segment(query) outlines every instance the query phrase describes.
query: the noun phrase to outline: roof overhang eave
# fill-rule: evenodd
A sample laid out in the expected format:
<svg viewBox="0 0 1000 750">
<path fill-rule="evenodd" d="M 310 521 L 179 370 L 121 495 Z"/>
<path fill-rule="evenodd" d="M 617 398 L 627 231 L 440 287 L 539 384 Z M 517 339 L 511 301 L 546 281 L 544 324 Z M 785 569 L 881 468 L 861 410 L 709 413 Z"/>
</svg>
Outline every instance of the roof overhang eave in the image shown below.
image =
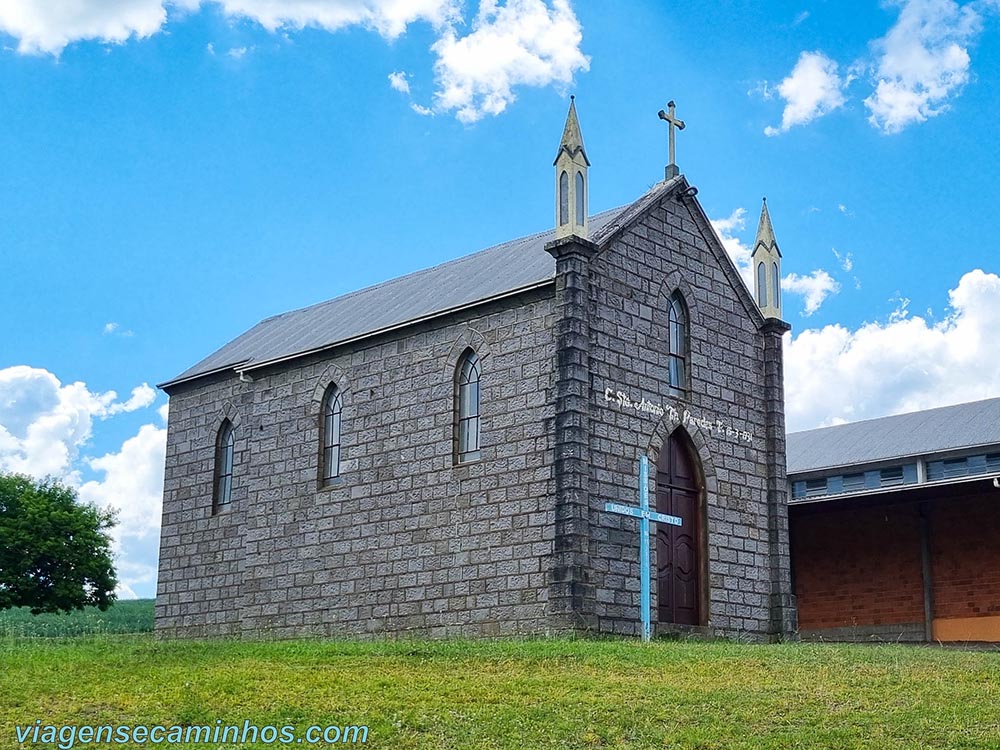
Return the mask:
<svg viewBox="0 0 1000 750">
<path fill-rule="evenodd" d="M 441 310 L 334 342 L 289 354 L 260 361 L 247 360 L 213 369 L 213 370 L 167 381 L 156 386 L 162 390 L 230 370 L 240 375 L 244 373 L 305 357 L 412 326 L 435 319 L 529 292 L 555 284 L 555 276 L 546 279 L 526 285 L 498 294 Z"/>
</svg>

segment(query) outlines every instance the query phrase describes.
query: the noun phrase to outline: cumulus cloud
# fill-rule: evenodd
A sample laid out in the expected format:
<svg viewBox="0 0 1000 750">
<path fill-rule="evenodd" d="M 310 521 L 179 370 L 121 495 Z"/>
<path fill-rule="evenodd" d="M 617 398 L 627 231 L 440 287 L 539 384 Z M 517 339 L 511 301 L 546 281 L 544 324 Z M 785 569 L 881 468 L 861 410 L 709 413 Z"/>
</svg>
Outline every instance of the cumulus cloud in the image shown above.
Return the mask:
<svg viewBox="0 0 1000 750">
<path fill-rule="evenodd" d="M 741 207 L 735 209 L 728 217 L 721 219 L 712 219 L 711 223 L 728 254 L 737 268 L 744 283 L 748 289 L 753 289 L 753 282 L 751 266 L 751 256 L 752 250 L 749 246 L 745 245 L 737 234 L 745 229 L 746 217 L 746 209 Z"/>
<path fill-rule="evenodd" d="M 56 376 L 46 370 L 24 366 L 17 366 L 0 370 L 0 469 L 38 476 L 63 476 L 68 473 L 80 447 L 90 439 L 94 421 L 106 419 L 114 415 L 148 407 L 156 398 L 156 391 L 146 384 L 136 387 L 127 401 L 120 401 L 116 392 L 93 393 L 81 382 L 63 385 Z"/>
<path fill-rule="evenodd" d="M 410 94 L 410 89 L 409 83 L 407 80 L 407 73 L 403 71 L 397 71 L 389 74 L 388 78 L 391 88 L 401 93 Z"/>
<path fill-rule="evenodd" d="M 972 5 L 960 6 L 952 0 L 904 0 L 896 3 L 901 8 L 898 20 L 885 36 L 873 43 L 876 59 L 873 72 L 875 91 L 863 101 L 870 113 L 869 123 L 886 133 L 896 133 L 913 123 L 922 122 L 946 110 L 948 99 L 957 93 L 969 80 L 970 56 L 967 48 L 981 28 L 981 18 Z"/>
<path fill-rule="evenodd" d="M 458 0 L 120 0 L 65 0 L 57 3 L 50 0 L 5 0 L 0 6 L 0 29 L 20 40 L 18 50 L 23 53 L 58 53 L 75 41 L 92 40 L 109 43 L 121 43 L 133 38 L 143 39 L 161 31 L 168 19 L 168 12 L 173 14 L 197 10 L 204 6 L 217 6 L 226 16 L 254 21 L 270 31 L 311 27 L 332 31 L 355 25 L 369 28 L 390 39 L 399 37 L 412 22 L 425 21 L 437 26 L 458 17 Z"/>
<path fill-rule="evenodd" d="M 67 45 L 85 40 L 120 44 L 132 38 L 143 39 L 161 31 L 170 17 L 212 5 L 229 17 L 248 20 L 273 33 L 310 27 L 332 32 L 355 26 L 371 29 L 387 39 L 396 39 L 413 23 L 426 22 L 436 31 L 437 39 L 432 45 L 436 91 L 431 104 L 410 103 L 417 114 L 453 113 L 466 124 L 504 111 L 516 98 L 517 87 L 569 86 L 576 72 L 589 70 L 589 61 L 580 48 L 583 32 L 568 0 L 481 0 L 467 34 L 460 0 L 220 0 L 65 0 L 58 4 L 45 0 L 6 0 L 0 4 L 0 30 L 17 38 L 19 52 L 60 54 Z M 393 73 L 388 77 L 393 88 L 407 95 L 411 86 L 407 74 Z M 248 50 L 240 46 L 226 53 L 237 60 Z M 215 55 L 215 48 L 209 43 L 207 53 Z"/>
<path fill-rule="evenodd" d="M 148 424 L 141 427 L 138 434 L 126 440 L 119 451 L 85 461 L 90 469 L 101 476 L 97 479 L 85 482 L 79 488 L 79 498 L 100 507 L 116 509 L 118 522 L 112 532 L 116 545 L 118 573 L 123 582 L 129 586 L 155 581 L 158 556 L 158 542 L 161 514 L 167 428 Z"/>
<path fill-rule="evenodd" d="M 454 27 L 448 29 L 432 47 L 438 58 L 435 68 L 439 89 L 435 96 L 435 110 L 454 111 L 462 122 L 474 122 L 486 115 L 499 115 L 515 98 L 514 87 L 524 85 L 540 87 L 552 84 L 569 85 L 575 72 L 589 70 L 589 59 L 581 52 L 582 30 L 568 0 L 554 0 L 551 8 L 542 0 L 510 0 L 502 6 L 495 0 L 482 0 L 470 33 L 460 37 Z"/>
<path fill-rule="evenodd" d="M 27 474 L 39 478 L 49 476 L 59 479 L 78 490 L 82 500 L 118 510 L 119 524 L 113 532 L 123 595 L 134 595 L 130 587 L 155 579 L 157 545 L 151 542 L 159 527 L 165 448 L 166 428 L 144 425 L 137 434 L 124 442 L 120 451 L 97 458 L 82 458 L 79 453 L 92 437 L 94 424 L 119 414 L 149 408 L 156 399 L 156 392 L 146 384 L 134 388 L 129 398 L 122 402 L 114 391 L 93 392 L 82 382 L 63 384 L 48 370 L 17 365 L 0 371 L 0 470 Z M 102 478 L 82 482 L 85 469 Z"/>
<path fill-rule="evenodd" d="M 748 290 L 753 290 L 754 286 L 751 257 L 752 247 L 745 244 L 737 234 L 745 229 L 747 211 L 743 208 L 737 208 L 727 218 L 711 220 L 712 225 Z M 840 291 L 840 284 L 836 281 L 824 270 L 818 269 L 807 275 L 803 276 L 793 273 L 788 274 L 781 280 L 781 286 L 784 291 L 803 297 L 803 316 L 809 316 L 816 312 L 828 297 Z"/>
<path fill-rule="evenodd" d="M 5 0 L 0 6 L 0 30 L 18 39 L 18 51 L 22 53 L 58 53 L 69 44 L 78 40 L 94 40 L 120 44 L 132 37 L 145 38 L 160 31 L 168 16 L 162 0 L 117 0 L 113 3 L 102 0 L 65 0 L 59 3 L 48 0 Z"/>
<path fill-rule="evenodd" d="M 838 324 L 806 330 L 785 341 L 786 411 L 789 430 L 797 430 L 998 396 L 1000 392 L 1000 359 L 997 355 L 996 331 L 1000 329 L 1000 276 L 977 269 L 965 274 L 949 293 L 949 314 L 938 323 L 909 313 L 906 299 L 898 299 L 896 309 L 884 322 L 868 322 L 853 330 Z"/>
<path fill-rule="evenodd" d="M 227 15 L 246 18 L 258 23 L 270 31 L 311 27 L 329 31 L 335 31 L 352 26 L 360 26 L 374 30 L 386 38 L 393 39 L 403 34 L 411 23 L 423 20 L 437 27 L 458 18 L 460 3 L 456 0 L 201 0 L 201 5 L 219 5 Z"/>
<path fill-rule="evenodd" d="M 804 302 L 803 316 L 810 316 L 817 311 L 827 297 L 840 291 L 840 284 L 831 277 L 825 270 L 817 269 L 807 275 L 800 275 L 793 273 L 786 275 L 781 281 L 782 290 L 802 295 Z"/>
<path fill-rule="evenodd" d="M 846 100 L 843 92 L 846 82 L 838 74 L 838 64 L 821 52 L 802 52 L 791 73 L 777 86 L 777 92 L 785 102 L 781 123 L 779 127 L 769 126 L 765 128 L 765 134 L 769 136 L 777 135 L 795 126 L 806 124 L 842 106 Z"/>
</svg>

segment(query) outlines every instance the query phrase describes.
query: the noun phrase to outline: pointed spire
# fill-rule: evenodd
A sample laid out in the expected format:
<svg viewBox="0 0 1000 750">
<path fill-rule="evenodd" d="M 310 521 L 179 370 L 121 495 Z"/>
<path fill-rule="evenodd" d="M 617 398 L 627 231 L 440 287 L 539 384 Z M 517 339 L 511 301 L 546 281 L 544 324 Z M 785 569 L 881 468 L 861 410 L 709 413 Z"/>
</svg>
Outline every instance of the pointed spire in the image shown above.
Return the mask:
<svg viewBox="0 0 1000 750">
<path fill-rule="evenodd" d="M 575 105 L 575 95 L 571 97 L 571 101 L 566 120 L 556 159 L 558 160 L 559 154 L 565 150 L 568 155 L 572 158 L 581 153 L 586 164 L 590 165 L 589 159 L 586 154 L 581 131 Z"/>
<path fill-rule="evenodd" d="M 588 172 L 590 164 L 583 145 L 583 140 L 575 105 L 575 97 L 571 97 L 571 101 L 558 151 L 554 162 L 555 172 L 555 235 L 557 240 L 573 236 L 588 239 L 588 218 L 589 192 Z"/>
<path fill-rule="evenodd" d="M 765 318 L 782 318 L 781 288 L 781 254 L 776 241 L 765 197 L 764 200 L 751 260 L 754 285 L 754 293 L 759 307 Z"/>
<path fill-rule="evenodd" d="M 763 246 L 764 250 L 769 251 L 773 249 L 780 258 L 781 254 L 777 244 L 765 197 L 763 203 L 757 233 L 753 252 L 756 254 L 758 247 Z"/>
</svg>

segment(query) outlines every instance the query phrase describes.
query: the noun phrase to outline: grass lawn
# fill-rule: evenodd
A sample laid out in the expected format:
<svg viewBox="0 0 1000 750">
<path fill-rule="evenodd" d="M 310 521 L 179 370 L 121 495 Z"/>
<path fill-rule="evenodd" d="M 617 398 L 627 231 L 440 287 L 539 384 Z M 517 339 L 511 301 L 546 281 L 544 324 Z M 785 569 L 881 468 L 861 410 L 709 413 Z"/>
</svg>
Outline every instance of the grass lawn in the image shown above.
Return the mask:
<svg viewBox="0 0 1000 750">
<path fill-rule="evenodd" d="M 246 720 L 258 725 L 369 725 L 368 747 L 401 750 L 413 748 L 503 748 L 537 750 L 549 748 L 665 748 L 767 750 L 773 748 L 984 749 L 1000 747 L 1000 654 L 895 646 L 755 646 L 726 643 L 659 642 L 646 646 L 632 641 L 582 640 L 447 642 L 405 641 L 159 642 L 150 635 L 102 635 L 60 639 L 0 637 L 0 747 L 17 747 L 13 726 L 21 723 L 84 724 L 242 724 Z M 238 747 L 219 743 L 175 747 Z"/>
</svg>

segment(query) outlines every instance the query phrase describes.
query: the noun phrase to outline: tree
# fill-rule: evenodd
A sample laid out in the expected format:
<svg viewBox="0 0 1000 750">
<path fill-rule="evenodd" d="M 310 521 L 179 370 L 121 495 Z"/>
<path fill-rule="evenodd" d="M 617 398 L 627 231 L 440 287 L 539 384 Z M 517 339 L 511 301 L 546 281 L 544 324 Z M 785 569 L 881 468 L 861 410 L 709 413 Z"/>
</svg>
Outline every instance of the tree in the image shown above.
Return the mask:
<svg viewBox="0 0 1000 750">
<path fill-rule="evenodd" d="M 109 531 L 116 521 L 114 512 L 79 503 L 74 490 L 52 480 L 37 481 L 22 475 L 0 473 L 0 610 L 22 606 L 30 607 L 32 613 L 68 611 L 90 605 L 105 610 L 115 599 L 114 591 L 117 581 L 113 563 Z"/>
</svg>

